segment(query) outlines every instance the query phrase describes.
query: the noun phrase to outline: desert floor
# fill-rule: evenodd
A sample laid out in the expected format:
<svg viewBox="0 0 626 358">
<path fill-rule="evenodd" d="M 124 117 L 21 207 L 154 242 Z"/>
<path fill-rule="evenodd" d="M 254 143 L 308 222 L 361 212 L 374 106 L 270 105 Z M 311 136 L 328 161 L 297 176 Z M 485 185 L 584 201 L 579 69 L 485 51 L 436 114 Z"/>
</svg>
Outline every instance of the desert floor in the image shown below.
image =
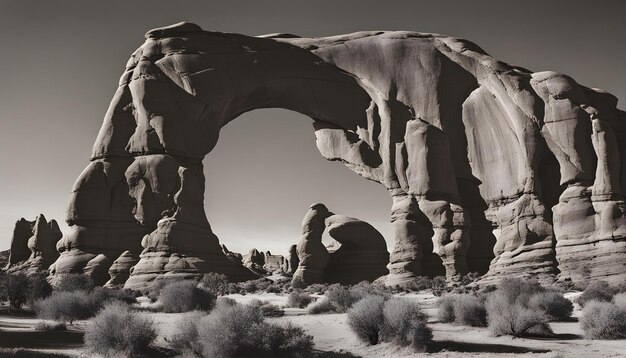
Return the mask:
<svg viewBox="0 0 626 358">
<path fill-rule="evenodd" d="M 268 318 L 269 322 L 291 322 L 301 326 L 314 337 L 315 347 L 320 353 L 319 357 L 360 357 L 367 358 L 390 357 L 418 357 L 425 356 L 448 357 L 492 357 L 496 356 L 553 357 L 626 357 L 626 341 L 592 340 L 583 339 L 577 320 L 581 310 L 576 309 L 571 321 L 550 324 L 557 336 L 549 339 L 534 339 L 492 336 L 487 328 L 475 328 L 436 322 L 436 297 L 428 293 L 397 295 L 419 302 L 430 317 L 430 323 L 434 337 L 433 353 L 415 353 L 407 349 L 399 349 L 389 343 L 372 346 L 359 342 L 347 326 L 345 314 L 308 315 L 305 309 L 285 308 L 286 316 L 278 318 Z M 31 315 L 25 314 L 11 314 L 3 307 L 0 312 L 0 357 L 90 357 L 82 349 L 82 337 L 87 321 L 78 321 L 66 331 L 50 332 L 38 332 L 33 328 L 39 320 Z M 160 333 L 158 345 L 167 346 L 166 339 L 175 332 L 176 323 L 181 314 L 145 313 L 151 316 L 158 325 Z M 281 306 L 286 303 L 287 295 L 267 294 L 228 295 L 242 304 L 254 299 L 266 300 Z M 158 356 L 169 356 L 168 350 L 164 349 L 154 353 Z"/>
</svg>

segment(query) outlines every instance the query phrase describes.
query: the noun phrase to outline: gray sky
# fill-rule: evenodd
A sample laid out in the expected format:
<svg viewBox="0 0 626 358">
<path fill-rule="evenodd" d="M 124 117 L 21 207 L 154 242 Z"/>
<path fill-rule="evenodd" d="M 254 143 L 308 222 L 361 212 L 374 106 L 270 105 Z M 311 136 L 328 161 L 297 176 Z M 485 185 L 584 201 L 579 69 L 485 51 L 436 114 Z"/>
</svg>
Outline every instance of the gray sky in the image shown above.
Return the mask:
<svg viewBox="0 0 626 358">
<path fill-rule="evenodd" d="M 305 36 L 325 36 L 364 30 L 404 30 L 441 33 L 469 39 L 498 59 L 536 71 L 553 70 L 568 74 L 586 86 L 604 88 L 626 102 L 626 1 L 427 1 L 232 1 L 49 1 L 0 0 L 0 227 L 0 250 L 8 248 L 14 222 L 23 216 L 31 220 L 39 213 L 63 223 L 69 192 L 74 181 L 87 164 L 93 143 L 124 66 L 131 53 L 142 44 L 146 30 L 182 21 L 195 22 L 204 29 L 255 35 L 278 32 L 287 32 Z M 366 220 L 378 228 L 392 245 L 392 232 L 388 220 L 391 201 L 382 186 L 359 177 L 341 164 L 325 161 L 317 152 L 310 119 L 295 112 L 271 109 L 246 113 L 225 127 L 216 148 L 205 160 L 207 180 L 206 207 L 209 220 L 215 232 L 231 250 L 246 251 L 253 247 L 280 253 L 299 238 L 301 220 L 310 203 L 323 201 L 332 211 Z"/>
</svg>

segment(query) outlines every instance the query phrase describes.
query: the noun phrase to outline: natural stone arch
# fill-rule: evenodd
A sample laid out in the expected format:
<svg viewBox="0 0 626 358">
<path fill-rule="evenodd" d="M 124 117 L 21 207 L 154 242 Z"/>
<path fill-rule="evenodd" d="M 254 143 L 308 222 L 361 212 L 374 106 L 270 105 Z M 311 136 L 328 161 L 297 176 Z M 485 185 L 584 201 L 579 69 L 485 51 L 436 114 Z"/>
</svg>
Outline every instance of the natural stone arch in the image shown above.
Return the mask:
<svg viewBox="0 0 626 358">
<path fill-rule="evenodd" d="M 579 85 L 568 77 L 550 72 L 535 73 L 497 61 L 471 42 L 441 35 L 406 32 L 364 32 L 325 38 L 299 38 L 288 34 L 258 37 L 203 31 L 194 24 L 183 23 L 147 32 L 147 41 L 134 53 L 128 63 L 93 150 L 92 162 L 78 179 L 71 196 L 67 219 L 71 230 L 57 246 L 62 255 L 52 267 L 53 274 L 81 271 L 88 267 L 111 265 L 121 253 L 128 267 L 138 257 L 126 287 L 139 287 L 162 274 L 195 275 L 210 271 L 223 272 L 235 279 L 247 279 L 249 274 L 225 258 L 205 216 L 203 206 L 204 181 L 201 159 L 215 147 L 222 126 L 242 113 L 258 108 L 282 107 L 313 117 L 318 149 L 328 160 L 339 160 L 359 175 L 383 184 L 394 198 L 391 216 L 396 232 L 396 244 L 391 256 L 387 284 L 402 283 L 433 271 L 424 249 L 432 245 L 449 278 L 471 271 L 485 272 L 489 261 L 489 279 L 505 274 L 539 273 L 542 279 L 553 279 L 560 269 L 561 277 L 585 280 L 605 274 L 616 280 L 624 277 L 626 256 L 623 190 L 626 183 L 624 112 L 617 109 L 614 96 Z M 568 186 L 551 216 L 537 190 L 539 164 L 549 151 L 559 162 L 561 183 Z M 591 247 L 582 258 L 592 267 L 589 277 L 577 278 L 570 263 L 581 257 L 579 246 Z M 497 243 L 491 234 L 492 225 L 501 229 Z M 115 262 L 115 272 L 123 271 L 123 264 Z"/>
</svg>

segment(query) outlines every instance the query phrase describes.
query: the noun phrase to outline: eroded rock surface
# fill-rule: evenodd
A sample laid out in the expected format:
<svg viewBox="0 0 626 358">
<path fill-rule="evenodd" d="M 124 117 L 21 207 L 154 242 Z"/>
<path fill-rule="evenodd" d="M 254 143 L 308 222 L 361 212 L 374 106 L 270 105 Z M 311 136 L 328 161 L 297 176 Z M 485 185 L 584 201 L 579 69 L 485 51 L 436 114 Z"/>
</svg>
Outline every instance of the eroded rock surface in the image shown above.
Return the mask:
<svg viewBox="0 0 626 358">
<path fill-rule="evenodd" d="M 387 266 L 389 262 L 389 255 L 384 237 L 372 226 L 366 222 L 354 218 L 341 215 L 331 215 L 326 221 L 328 233 L 339 244 L 337 248 L 329 249 L 330 260 L 325 270 L 324 282 L 331 283 L 355 284 L 365 280 L 372 282 L 380 277 L 389 273 Z"/>
<path fill-rule="evenodd" d="M 385 185 L 393 199 L 391 217 L 396 233 L 386 284 L 406 283 L 418 275 L 446 274 L 450 278 L 477 270 L 488 278 L 533 273 L 548 281 L 557 277 L 583 282 L 601 277 L 617 283 L 626 279 L 626 232 L 624 194 L 626 187 L 626 113 L 616 108 L 617 99 L 604 91 L 582 86 L 567 76 L 552 72 L 534 72 L 498 61 L 469 41 L 442 35 L 408 32 L 363 32 L 323 38 L 302 38 L 278 35 L 259 37 L 204 31 L 194 24 L 183 23 L 147 32 L 145 43 L 130 57 L 93 149 L 91 162 L 73 187 L 67 219 L 71 229 L 58 245 L 61 255 L 54 266 L 55 275 L 112 263 L 126 250 L 140 258 L 126 285 L 135 288 L 164 273 L 192 276 L 211 271 L 225 273 L 235 280 L 250 277 L 250 271 L 226 258 L 207 220 L 203 208 L 204 180 L 201 159 L 215 147 L 221 128 L 242 113 L 258 108 L 281 107 L 304 113 L 313 119 L 318 149 L 325 158 L 342 162 L 357 174 Z"/>
<path fill-rule="evenodd" d="M 56 244 L 61 239 L 62 234 L 56 221 L 52 219 L 49 223 L 43 214 L 39 214 L 34 221 L 29 221 L 23 218 L 17 221 L 15 225 L 11 242 L 9 259 L 5 269 L 9 272 L 22 272 L 28 274 L 33 274 L 47 271 L 49 266 L 60 256 L 56 249 Z"/>
<path fill-rule="evenodd" d="M 312 205 L 305 215 L 302 224 L 302 235 L 298 243 L 296 248 L 299 264 L 293 275 L 293 283 L 308 285 L 315 283 L 320 283 L 324 282 L 326 267 L 330 259 L 329 254 L 322 241 L 322 236 L 326 228 L 325 219 L 333 214 L 321 203 L 317 203 Z"/>
</svg>

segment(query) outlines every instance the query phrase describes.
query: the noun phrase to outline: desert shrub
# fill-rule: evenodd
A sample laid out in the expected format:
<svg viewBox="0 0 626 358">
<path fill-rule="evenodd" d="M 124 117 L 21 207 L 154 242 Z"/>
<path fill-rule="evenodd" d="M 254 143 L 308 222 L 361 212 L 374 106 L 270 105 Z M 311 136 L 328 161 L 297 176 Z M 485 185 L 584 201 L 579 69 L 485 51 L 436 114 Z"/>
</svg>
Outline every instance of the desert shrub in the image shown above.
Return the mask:
<svg viewBox="0 0 626 358">
<path fill-rule="evenodd" d="M 455 295 L 447 294 L 440 297 L 437 302 L 437 306 L 438 310 L 437 317 L 439 321 L 445 323 L 454 322 L 455 319 L 454 308 Z"/>
<path fill-rule="evenodd" d="M 415 279 L 408 283 L 400 287 L 398 287 L 407 291 L 416 292 L 423 291 L 432 288 L 432 281 L 429 277 L 425 276 L 419 276 L 415 278 Z"/>
<path fill-rule="evenodd" d="M 613 303 L 624 311 L 626 312 L 626 293 L 622 293 L 615 295 L 613 298 Z"/>
<path fill-rule="evenodd" d="M 27 276 L 23 274 L 5 274 L 0 283 L 0 297 L 4 301 L 8 301 L 11 308 L 14 309 L 21 309 L 23 305 L 27 303 L 28 298 L 29 280 Z"/>
<path fill-rule="evenodd" d="M 584 307 L 580 319 L 580 324 L 587 338 L 594 339 L 621 339 L 626 338 L 626 313 L 623 309 L 612 303 L 592 300 L 587 302 Z"/>
<path fill-rule="evenodd" d="M 35 325 L 34 329 L 38 331 L 63 331 L 67 330 L 67 326 L 66 326 L 65 322 L 54 322 L 40 321 Z"/>
<path fill-rule="evenodd" d="M 446 279 L 444 276 L 436 276 L 438 277 L 434 277 L 431 281 L 431 289 L 434 295 L 436 296 L 440 296 L 447 292 L 448 289 Z"/>
<path fill-rule="evenodd" d="M 169 340 L 172 347 L 180 351 L 186 352 L 198 356 L 200 356 L 202 352 L 202 347 L 198 341 L 198 323 L 202 318 L 206 316 L 206 312 L 200 311 L 191 311 L 183 314 L 176 322 L 177 331 Z M 226 303 L 218 298 L 218 302 L 216 304 L 216 309 L 224 304 L 231 305 Z"/>
<path fill-rule="evenodd" d="M 316 283 L 317 284 L 312 284 L 305 288 L 304 289 L 305 292 L 313 294 L 324 294 L 330 285 L 326 284 Z"/>
<path fill-rule="evenodd" d="M 479 298 L 473 295 L 467 294 L 454 295 L 454 302 L 453 300 L 454 320 L 456 324 L 478 327 L 483 327 L 487 325 L 486 314 L 486 309 L 483 301 Z"/>
<path fill-rule="evenodd" d="M 280 293 L 282 292 L 282 288 L 280 285 L 276 284 L 270 284 L 265 290 L 265 292 L 270 293 Z"/>
<path fill-rule="evenodd" d="M 214 305 L 216 298 L 215 294 L 202 288 L 198 287 L 196 283 L 192 281 L 180 281 L 166 284 L 160 291 L 158 300 L 161 304 L 164 312 L 172 313 L 185 312 L 196 310 L 210 310 Z"/>
<path fill-rule="evenodd" d="M 118 301 L 123 302 L 129 304 L 133 304 L 137 302 L 136 297 L 136 293 L 132 291 L 123 289 L 115 289 L 103 287 L 95 287 L 92 292 L 93 296 L 98 299 L 104 302 L 107 301 Z"/>
<path fill-rule="evenodd" d="M 231 305 L 218 304 L 210 314 L 205 316 L 197 314 L 187 316 L 184 332 L 180 333 L 172 339 L 174 345 L 185 354 L 192 354 L 197 356 L 218 358 L 255 357 L 263 358 L 276 357 L 301 357 L 308 356 L 312 351 L 313 342 L 311 336 L 305 334 L 301 328 L 289 325 L 285 327 L 265 322 L 259 308 L 251 305 Z"/>
<path fill-rule="evenodd" d="M 217 297 L 216 303 L 216 307 L 218 305 L 222 305 L 233 306 L 237 304 L 236 300 L 226 297 Z"/>
<path fill-rule="evenodd" d="M 343 313 L 347 311 L 352 305 L 362 298 L 362 296 L 358 296 L 348 288 L 339 284 L 332 284 L 326 292 L 326 299 L 333 304 L 335 308 L 337 313 Z"/>
<path fill-rule="evenodd" d="M 477 272 L 471 272 L 464 275 L 462 276 L 460 282 L 461 285 L 464 286 L 468 285 L 476 281 L 477 281 L 480 276 L 481 275 Z"/>
<path fill-rule="evenodd" d="M 300 308 L 304 308 L 308 306 L 314 299 L 311 295 L 305 292 L 299 291 L 294 291 L 289 294 L 287 301 L 286 307 Z"/>
<path fill-rule="evenodd" d="M 495 336 L 506 335 L 512 335 L 518 337 L 532 335 L 549 335 L 552 333 L 548 324 L 549 318 L 544 312 L 529 308 L 524 305 L 524 301 L 512 299 L 507 292 L 499 289 L 489 295 L 486 301 L 487 319 L 489 328 Z"/>
<path fill-rule="evenodd" d="M 35 311 L 38 317 L 43 319 L 58 320 L 72 324 L 74 320 L 81 319 L 86 319 L 92 317 L 102 306 L 104 302 L 101 296 L 95 296 L 92 292 L 82 291 L 55 291 L 47 298 L 35 302 Z"/>
<path fill-rule="evenodd" d="M 208 273 L 201 278 L 200 284 L 201 286 L 217 295 L 224 295 L 228 292 L 229 284 L 227 276 L 223 274 L 212 273 Z"/>
<path fill-rule="evenodd" d="M 604 302 L 611 302 L 613 296 L 618 293 L 618 289 L 610 286 L 607 282 L 603 281 L 595 281 L 590 283 L 580 296 L 576 299 L 576 303 L 577 303 L 582 307 L 584 307 L 586 303 L 592 301 L 592 300 Z"/>
<path fill-rule="evenodd" d="M 413 332 L 411 345 L 415 351 L 422 352 L 426 351 L 433 338 L 432 331 L 423 320 L 422 322 L 417 322 L 413 328 Z"/>
<path fill-rule="evenodd" d="M 269 303 L 271 302 L 254 299 L 249 304 L 254 307 L 258 308 L 264 317 L 280 317 L 284 316 L 284 312 L 281 308 L 276 305 Z"/>
<path fill-rule="evenodd" d="M 403 346 L 413 343 L 416 347 L 421 345 L 419 342 L 412 342 L 415 337 L 414 330 L 422 323 L 427 322 L 427 316 L 422 311 L 418 305 L 409 301 L 397 298 L 392 298 L 384 303 L 383 312 L 384 321 L 381 330 L 382 341 L 393 341 Z"/>
<path fill-rule="evenodd" d="M 384 320 L 383 311 L 384 297 L 371 295 L 364 298 L 358 302 L 348 311 L 347 320 L 349 326 L 359 339 L 373 345 L 378 344 L 380 339 L 380 333 Z"/>
<path fill-rule="evenodd" d="M 260 278 L 262 279 L 251 280 L 241 283 L 241 291 L 248 293 L 252 293 L 260 291 L 264 291 L 272 284 L 271 280 L 264 278 Z"/>
<path fill-rule="evenodd" d="M 93 282 L 90 278 L 83 274 L 63 274 L 65 275 L 60 275 L 53 287 L 58 291 L 75 291 L 79 290 L 84 291 L 88 291 L 92 290 L 95 286 Z"/>
<path fill-rule="evenodd" d="M 31 308 L 34 307 L 35 301 L 48 297 L 52 293 L 53 289 L 52 287 L 44 275 L 38 274 L 39 275 L 34 275 L 29 278 L 28 290 L 28 294 L 27 301 Z"/>
<path fill-rule="evenodd" d="M 122 355 L 128 357 L 134 356 L 146 352 L 150 345 L 154 342 L 157 337 L 157 331 L 152 320 L 134 311 L 127 305 L 121 302 L 111 302 L 104 307 L 93 319 L 86 328 L 84 338 L 85 345 L 88 350 L 106 357 L 117 355 Z"/>
<path fill-rule="evenodd" d="M 570 317 L 573 311 L 573 305 L 571 301 L 567 299 L 559 292 L 549 290 L 547 291 L 538 293 L 531 296 L 529 300 L 528 306 L 532 309 L 543 311 L 549 316 L 551 320 L 562 320 Z"/>
<path fill-rule="evenodd" d="M 314 303 L 309 306 L 308 305 L 307 312 L 310 314 L 320 314 L 327 313 L 336 312 L 336 308 L 334 304 L 329 300 L 325 298 Z"/>
<path fill-rule="evenodd" d="M 426 315 L 422 312 L 417 304 L 397 298 L 387 300 L 381 295 L 368 295 L 356 303 L 348 312 L 348 325 L 359 339 L 370 344 L 377 344 L 381 342 L 393 342 L 401 346 L 411 345 L 417 350 L 425 350 L 432 337 L 432 332 L 426 324 Z"/>
</svg>

